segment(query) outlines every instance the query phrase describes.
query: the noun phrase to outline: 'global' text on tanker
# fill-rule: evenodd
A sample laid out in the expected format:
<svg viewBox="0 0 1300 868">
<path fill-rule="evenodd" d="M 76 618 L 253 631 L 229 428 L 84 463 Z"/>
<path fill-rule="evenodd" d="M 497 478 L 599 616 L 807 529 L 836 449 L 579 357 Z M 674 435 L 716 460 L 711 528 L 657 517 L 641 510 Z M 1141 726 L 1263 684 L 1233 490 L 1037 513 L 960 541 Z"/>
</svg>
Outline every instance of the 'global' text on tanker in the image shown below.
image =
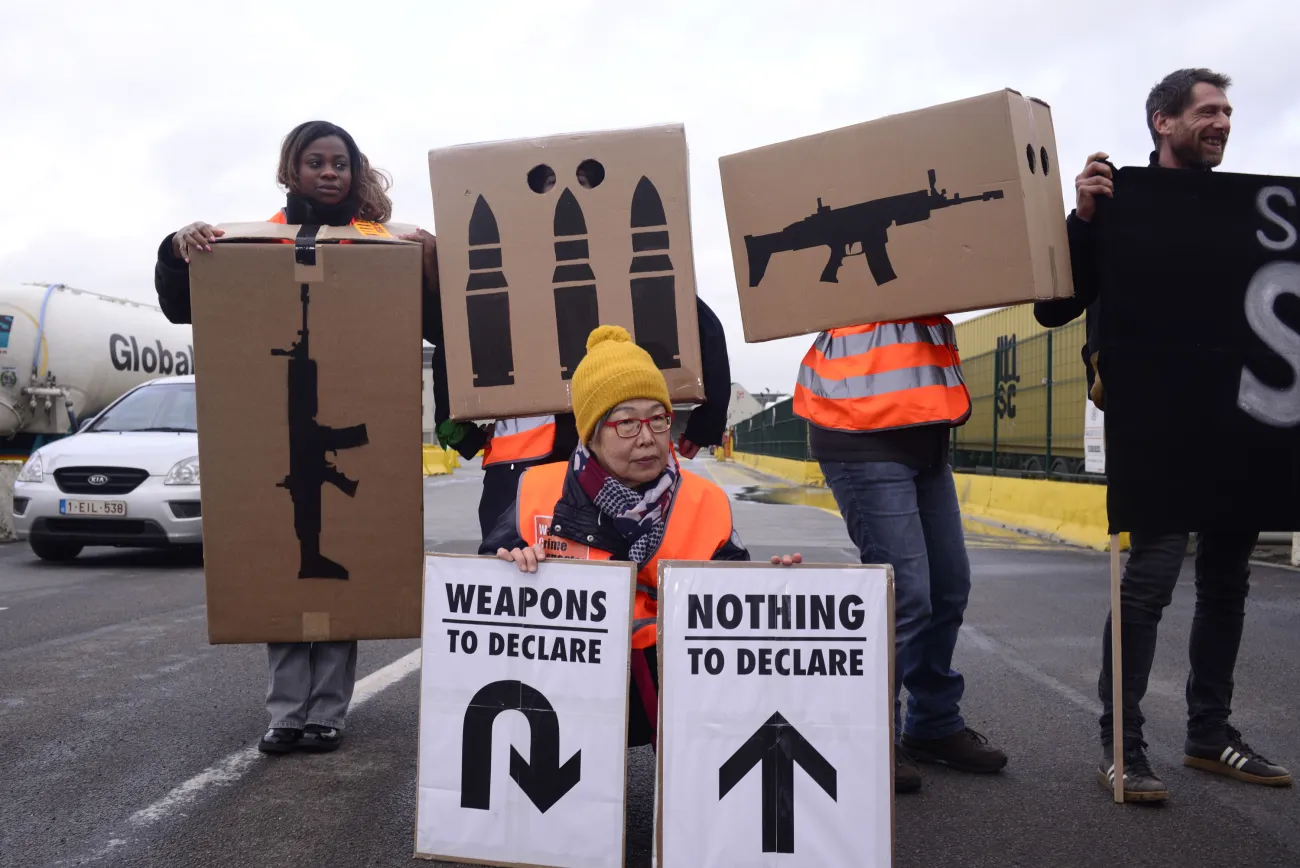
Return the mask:
<svg viewBox="0 0 1300 868">
<path fill-rule="evenodd" d="M 129 337 L 114 333 L 110 337 L 110 357 L 115 370 L 151 373 L 156 373 L 162 376 L 175 375 L 186 375 L 194 372 L 192 346 L 174 352 L 163 347 L 160 341 L 155 341 L 155 345 L 140 348 L 134 335 Z"/>
</svg>

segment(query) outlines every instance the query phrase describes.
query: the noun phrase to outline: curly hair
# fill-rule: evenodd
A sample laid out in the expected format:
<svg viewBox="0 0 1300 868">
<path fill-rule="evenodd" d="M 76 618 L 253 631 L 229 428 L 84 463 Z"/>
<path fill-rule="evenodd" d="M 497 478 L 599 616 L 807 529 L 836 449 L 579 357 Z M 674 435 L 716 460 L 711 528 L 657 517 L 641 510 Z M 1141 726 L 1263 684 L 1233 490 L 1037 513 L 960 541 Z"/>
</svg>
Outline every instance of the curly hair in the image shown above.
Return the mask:
<svg viewBox="0 0 1300 868">
<path fill-rule="evenodd" d="M 309 121 L 296 126 L 283 140 L 276 181 L 286 190 L 296 190 L 299 182 L 298 166 L 303 154 L 312 143 L 324 137 L 336 136 L 342 140 L 348 152 L 353 178 L 348 198 L 357 204 L 357 218 L 382 223 L 391 219 L 392 203 L 386 191 L 392 187 L 392 179 L 386 172 L 372 167 L 349 133 L 337 125 L 324 121 Z"/>
<path fill-rule="evenodd" d="M 1159 112 L 1167 116 L 1179 115 L 1191 105 L 1193 90 L 1198 83 L 1207 83 L 1220 90 L 1226 91 L 1233 83 L 1229 76 L 1203 68 L 1188 68 L 1178 70 L 1168 75 L 1151 89 L 1145 106 L 1147 127 L 1156 147 L 1160 147 L 1160 136 L 1154 125 L 1154 114 Z"/>
</svg>

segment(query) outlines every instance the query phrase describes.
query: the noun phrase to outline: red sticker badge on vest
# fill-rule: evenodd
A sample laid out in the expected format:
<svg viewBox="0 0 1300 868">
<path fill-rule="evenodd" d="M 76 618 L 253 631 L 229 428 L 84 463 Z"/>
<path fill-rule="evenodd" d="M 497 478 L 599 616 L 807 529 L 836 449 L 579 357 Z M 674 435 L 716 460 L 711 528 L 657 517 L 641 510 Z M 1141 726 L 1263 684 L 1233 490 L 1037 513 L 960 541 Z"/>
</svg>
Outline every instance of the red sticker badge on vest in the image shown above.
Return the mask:
<svg viewBox="0 0 1300 868">
<path fill-rule="evenodd" d="M 591 560 L 591 547 L 561 537 L 550 535 L 549 532 L 552 516 L 535 516 L 535 538 L 542 542 L 544 552 L 548 558 Z"/>
<path fill-rule="evenodd" d="M 591 560 L 591 550 L 589 546 L 559 537 L 547 535 L 542 538 L 544 552 L 548 558 Z"/>
</svg>

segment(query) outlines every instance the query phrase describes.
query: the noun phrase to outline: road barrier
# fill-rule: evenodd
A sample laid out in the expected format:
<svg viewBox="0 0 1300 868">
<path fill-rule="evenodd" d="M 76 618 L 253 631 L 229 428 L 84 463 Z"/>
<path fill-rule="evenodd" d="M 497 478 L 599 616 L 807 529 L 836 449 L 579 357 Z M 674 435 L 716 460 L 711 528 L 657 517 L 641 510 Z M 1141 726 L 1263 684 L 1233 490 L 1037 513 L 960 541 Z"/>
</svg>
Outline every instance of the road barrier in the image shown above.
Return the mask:
<svg viewBox="0 0 1300 868">
<path fill-rule="evenodd" d="M 423 476 L 434 476 L 447 475 L 460 466 L 459 456 L 454 450 L 444 449 L 436 444 L 423 444 Z"/>
<path fill-rule="evenodd" d="M 959 472 L 954 475 L 963 515 L 993 525 L 1099 551 L 1109 551 L 1105 485 L 1016 478 Z M 817 462 L 734 451 L 731 460 L 766 474 L 802 486 L 825 487 L 824 479 Z M 1121 549 L 1128 550 L 1128 534 L 1122 534 Z"/>
</svg>

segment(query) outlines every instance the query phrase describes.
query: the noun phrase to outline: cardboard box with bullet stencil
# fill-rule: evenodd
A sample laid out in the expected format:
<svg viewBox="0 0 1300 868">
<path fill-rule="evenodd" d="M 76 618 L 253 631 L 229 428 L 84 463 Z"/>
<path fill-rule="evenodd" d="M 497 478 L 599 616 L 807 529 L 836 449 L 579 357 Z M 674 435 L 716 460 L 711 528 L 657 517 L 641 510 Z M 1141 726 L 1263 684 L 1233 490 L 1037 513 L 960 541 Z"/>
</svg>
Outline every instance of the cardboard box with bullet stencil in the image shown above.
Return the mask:
<svg viewBox="0 0 1300 868">
<path fill-rule="evenodd" d="M 663 370 L 674 404 L 698 403 L 704 399 L 689 210 L 687 152 L 684 128 L 680 124 L 464 145 L 429 151 L 429 162 L 437 236 L 451 418 L 458 420 L 500 419 L 571 410 L 570 380 L 597 325 L 623 325 Z"/>
</svg>

